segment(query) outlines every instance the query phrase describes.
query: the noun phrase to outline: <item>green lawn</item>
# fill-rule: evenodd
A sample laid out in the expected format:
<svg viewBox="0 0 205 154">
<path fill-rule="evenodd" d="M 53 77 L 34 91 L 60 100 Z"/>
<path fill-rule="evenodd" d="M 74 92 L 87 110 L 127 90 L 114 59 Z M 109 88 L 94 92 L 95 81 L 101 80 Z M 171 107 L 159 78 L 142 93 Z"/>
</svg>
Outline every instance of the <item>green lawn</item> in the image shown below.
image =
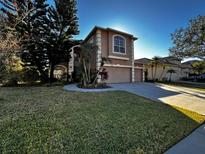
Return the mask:
<svg viewBox="0 0 205 154">
<path fill-rule="evenodd" d="M 188 134 L 202 122 L 205 118 L 199 115 L 192 116 L 188 111 L 178 110 L 163 104 L 155 102 L 124 92 L 86 93 L 67 92 L 62 90 L 62 87 L 34 87 L 32 88 L 0 88 L 0 153 L 77 153 L 161 153 Z M 189 114 L 189 117 L 184 114 Z"/>
</svg>

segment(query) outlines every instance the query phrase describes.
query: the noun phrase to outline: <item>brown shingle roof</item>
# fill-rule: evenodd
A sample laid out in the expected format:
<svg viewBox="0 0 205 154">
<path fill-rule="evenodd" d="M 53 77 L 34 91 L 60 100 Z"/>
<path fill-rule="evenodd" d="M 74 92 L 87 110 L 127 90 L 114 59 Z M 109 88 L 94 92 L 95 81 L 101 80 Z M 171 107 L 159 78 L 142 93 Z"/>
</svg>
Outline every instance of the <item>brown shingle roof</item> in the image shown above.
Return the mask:
<svg viewBox="0 0 205 154">
<path fill-rule="evenodd" d="M 135 63 L 140 64 L 149 64 L 151 61 L 151 59 L 145 58 L 140 58 L 142 59 L 137 59 L 136 58 Z"/>
</svg>

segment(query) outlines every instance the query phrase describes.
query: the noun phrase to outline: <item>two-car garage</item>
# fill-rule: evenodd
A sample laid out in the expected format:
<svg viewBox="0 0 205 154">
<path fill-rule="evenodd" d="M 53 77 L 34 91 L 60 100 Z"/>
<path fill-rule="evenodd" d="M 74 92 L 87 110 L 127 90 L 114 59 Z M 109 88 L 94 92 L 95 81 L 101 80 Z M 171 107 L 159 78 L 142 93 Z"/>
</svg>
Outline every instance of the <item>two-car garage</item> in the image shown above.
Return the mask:
<svg viewBox="0 0 205 154">
<path fill-rule="evenodd" d="M 131 74 L 132 70 L 133 69 L 126 67 L 105 67 L 107 72 L 108 72 L 108 80 L 105 81 L 108 83 L 128 83 L 132 82 L 132 72 Z M 134 74 L 135 80 L 135 82 L 142 82 L 142 71 L 143 73 L 142 69 L 136 68 L 135 71 L 135 76 Z"/>
<path fill-rule="evenodd" d="M 115 67 L 106 67 L 106 71 L 108 72 L 108 80 L 105 81 L 108 83 L 126 83 L 131 82 L 131 68 Z"/>
</svg>

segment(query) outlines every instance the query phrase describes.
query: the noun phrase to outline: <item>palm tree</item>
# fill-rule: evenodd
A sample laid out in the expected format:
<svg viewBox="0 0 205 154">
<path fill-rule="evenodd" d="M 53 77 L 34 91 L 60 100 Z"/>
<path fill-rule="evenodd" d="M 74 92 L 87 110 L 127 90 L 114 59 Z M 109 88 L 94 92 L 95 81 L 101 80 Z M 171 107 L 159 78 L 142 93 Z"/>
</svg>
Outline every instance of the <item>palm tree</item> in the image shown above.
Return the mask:
<svg viewBox="0 0 205 154">
<path fill-rule="evenodd" d="M 90 85 L 94 85 L 98 82 L 96 82 L 100 73 L 103 69 L 105 62 L 109 62 L 109 60 L 107 58 L 103 57 L 102 56 L 101 63 L 99 70 L 96 70 L 96 73 L 91 73 L 91 67 L 92 61 L 91 57 L 93 57 L 93 54 L 96 54 L 98 47 L 95 45 L 91 43 L 86 43 L 82 45 L 81 44 L 80 61 L 80 67 L 81 74 L 80 72 L 82 79 L 82 83 L 83 87 L 88 87 Z"/>
<path fill-rule="evenodd" d="M 82 69 L 82 76 L 83 86 L 86 86 L 90 84 L 91 82 L 91 59 L 92 55 L 96 53 L 97 49 L 97 46 L 96 46 L 92 44 L 89 43 L 81 45 L 80 61 L 82 67 L 81 71 Z"/>
<path fill-rule="evenodd" d="M 154 65 L 152 61 L 151 61 L 149 65 L 150 65 L 151 69 L 152 77 L 152 82 L 154 79 L 153 71 Z"/>
<path fill-rule="evenodd" d="M 171 78 L 173 73 L 177 73 L 176 72 L 174 69 L 170 69 L 166 72 L 170 74 L 169 81 L 170 82 L 171 82 Z"/>
<path fill-rule="evenodd" d="M 153 56 L 151 63 L 152 63 L 151 67 L 152 65 L 152 80 L 156 80 L 156 75 L 157 67 L 159 66 L 160 62 L 160 57 L 156 56 L 154 58 Z M 153 73 L 153 66 L 155 68 L 154 72 L 154 76 Z"/>
<path fill-rule="evenodd" d="M 160 75 L 159 80 L 161 80 L 165 70 L 166 66 L 166 64 L 162 64 L 162 71 Z"/>
</svg>

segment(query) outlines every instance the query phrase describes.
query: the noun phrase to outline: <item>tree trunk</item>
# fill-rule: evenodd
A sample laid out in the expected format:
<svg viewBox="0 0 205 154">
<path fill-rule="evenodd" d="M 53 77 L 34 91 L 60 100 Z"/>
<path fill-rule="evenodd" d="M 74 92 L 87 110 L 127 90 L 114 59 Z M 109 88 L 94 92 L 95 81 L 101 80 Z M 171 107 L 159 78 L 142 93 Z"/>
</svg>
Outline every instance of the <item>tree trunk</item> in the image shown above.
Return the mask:
<svg viewBox="0 0 205 154">
<path fill-rule="evenodd" d="M 92 84 L 96 84 L 95 83 L 98 78 L 98 76 L 100 72 L 101 68 L 99 68 L 99 69 L 94 80 Z"/>
<path fill-rule="evenodd" d="M 160 75 L 159 80 L 161 80 L 164 73 L 165 67 L 163 67 L 162 73 Z"/>
<path fill-rule="evenodd" d="M 53 77 L 54 73 L 53 75 L 54 71 L 54 67 L 56 66 L 52 63 L 50 63 L 50 70 L 49 75 L 49 79 L 50 85 L 52 83 L 54 78 Z"/>
<path fill-rule="evenodd" d="M 88 78 L 90 84 L 91 81 L 91 65 L 89 61 L 88 66 Z"/>
<path fill-rule="evenodd" d="M 85 75 L 86 74 L 82 73 L 82 83 L 83 87 L 86 87 L 87 86 L 86 82 Z"/>
<path fill-rule="evenodd" d="M 41 65 L 37 65 L 37 70 L 39 71 L 40 75 L 41 82 L 44 82 L 42 83 L 48 82 L 48 78 L 49 80 L 48 75 L 42 68 Z"/>
<path fill-rule="evenodd" d="M 89 83 L 88 78 L 87 69 L 86 64 L 84 59 L 83 60 L 84 73 L 84 76 L 85 74 L 84 79 L 87 87 L 88 83 L 89 85 L 88 81 Z"/>
</svg>

